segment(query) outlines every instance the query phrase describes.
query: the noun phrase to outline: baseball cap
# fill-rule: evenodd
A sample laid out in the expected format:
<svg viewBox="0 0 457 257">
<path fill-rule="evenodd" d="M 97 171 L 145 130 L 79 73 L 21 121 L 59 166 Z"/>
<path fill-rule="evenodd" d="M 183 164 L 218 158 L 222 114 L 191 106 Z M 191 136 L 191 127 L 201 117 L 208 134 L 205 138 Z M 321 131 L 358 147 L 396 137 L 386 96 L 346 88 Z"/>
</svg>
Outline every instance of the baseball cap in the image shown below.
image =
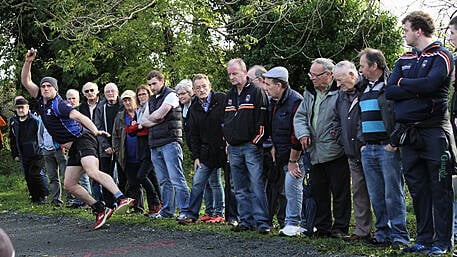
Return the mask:
<svg viewBox="0 0 457 257">
<path fill-rule="evenodd" d="M 278 79 L 285 82 L 288 82 L 288 71 L 286 68 L 279 66 L 278 66 L 271 69 L 262 75 L 263 77 L 268 78 L 273 78 Z"/>
<path fill-rule="evenodd" d="M 137 94 L 133 91 L 131 90 L 127 90 L 123 92 L 121 96 L 122 101 L 124 98 L 128 98 L 135 99 L 136 95 Z"/>
</svg>

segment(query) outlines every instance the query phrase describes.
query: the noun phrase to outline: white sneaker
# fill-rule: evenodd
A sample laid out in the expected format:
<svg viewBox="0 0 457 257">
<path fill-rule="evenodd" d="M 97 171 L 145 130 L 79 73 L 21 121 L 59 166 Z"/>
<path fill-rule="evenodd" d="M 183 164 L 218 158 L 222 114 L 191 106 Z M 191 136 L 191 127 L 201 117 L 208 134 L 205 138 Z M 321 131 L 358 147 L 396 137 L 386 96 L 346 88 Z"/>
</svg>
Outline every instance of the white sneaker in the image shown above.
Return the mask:
<svg viewBox="0 0 457 257">
<path fill-rule="evenodd" d="M 299 227 L 298 230 L 300 234 L 307 232 L 307 229 L 302 227 Z"/>
<path fill-rule="evenodd" d="M 298 226 L 286 225 L 284 228 L 279 231 L 279 235 L 282 236 L 288 236 L 290 237 L 297 236 L 301 235 L 302 231 L 301 233 L 302 228 Z"/>
</svg>

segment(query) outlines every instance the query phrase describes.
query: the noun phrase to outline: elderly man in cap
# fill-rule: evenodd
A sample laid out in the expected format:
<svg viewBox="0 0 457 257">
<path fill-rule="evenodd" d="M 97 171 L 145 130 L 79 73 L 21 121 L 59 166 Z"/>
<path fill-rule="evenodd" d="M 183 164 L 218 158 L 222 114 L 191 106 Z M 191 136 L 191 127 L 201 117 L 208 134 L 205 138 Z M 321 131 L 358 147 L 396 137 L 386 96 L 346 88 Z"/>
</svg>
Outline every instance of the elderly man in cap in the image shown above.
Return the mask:
<svg viewBox="0 0 457 257">
<path fill-rule="evenodd" d="M 134 200 L 124 196 L 110 176 L 100 171 L 98 167 L 98 158 L 97 154 L 98 148 L 96 136 L 110 136 L 110 134 L 104 131 L 98 130 L 92 121 L 86 116 L 76 110 L 57 93 L 58 87 L 56 78 L 46 77 L 41 80 L 39 86 L 34 83 L 31 78 L 31 64 L 36 57 L 36 50 L 32 49 L 27 52 L 21 74 L 21 82 L 30 94 L 38 100 L 40 114 L 44 124 L 48 131 L 56 142 L 69 149 L 67 168 L 66 166 L 64 185 L 65 189 L 89 205 L 93 210 L 96 217 L 96 221 L 92 228 L 97 229 L 104 225 L 113 212 L 113 209 L 106 208 L 103 202 L 97 201 L 81 186 L 77 183 L 84 170 L 92 178 L 100 183 L 107 190 L 114 194 L 116 201 L 116 212 L 121 213 L 125 213 L 128 208 L 133 205 Z"/>
<path fill-rule="evenodd" d="M 300 227 L 301 223 L 301 217 L 303 190 L 303 185 L 304 171 L 301 146 L 294 133 L 293 120 L 296 111 L 303 98 L 299 93 L 290 88 L 288 80 L 288 70 L 283 67 L 275 67 L 263 74 L 266 91 L 270 97 L 269 113 L 271 118 L 271 135 L 275 156 L 273 157 L 284 172 L 281 176 L 285 176 L 285 192 L 287 201 L 286 210 L 285 227 L 279 231 L 280 235 L 291 236 L 296 236 L 301 234 L 304 230 Z"/>
<path fill-rule="evenodd" d="M 30 112 L 28 101 L 22 97 L 17 97 L 15 101 L 15 108 L 16 114 L 11 121 L 11 128 L 9 136 L 12 155 L 16 162 L 20 162 L 23 169 L 26 182 L 32 202 L 35 203 L 42 204 L 46 203 L 48 191 L 41 174 L 41 170 L 43 166 L 43 157 L 39 146 L 38 137 L 39 122 L 38 118 Z"/>
<path fill-rule="evenodd" d="M 124 110 L 117 113 L 114 122 L 112 140 L 112 145 L 114 149 L 117 160 L 123 171 L 125 172 L 127 180 L 127 194 L 136 200 L 134 207 L 134 213 L 143 213 L 144 211 L 143 195 L 141 189 L 141 184 L 147 192 L 147 199 L 149 210 L 156 206 L 160 205 L 160 201 L 152 183 L 147 176 L 140 177 L 139 170 L 142 165 L 139 150 L 137 146 L 138 142 L 138 131 L 132 128 L 137 124 L 138 120 L 137 111 L 138 105 L 135 91 L 127 90 L 122 93 L 121 98 L 124 108 Z"/>
</svg>

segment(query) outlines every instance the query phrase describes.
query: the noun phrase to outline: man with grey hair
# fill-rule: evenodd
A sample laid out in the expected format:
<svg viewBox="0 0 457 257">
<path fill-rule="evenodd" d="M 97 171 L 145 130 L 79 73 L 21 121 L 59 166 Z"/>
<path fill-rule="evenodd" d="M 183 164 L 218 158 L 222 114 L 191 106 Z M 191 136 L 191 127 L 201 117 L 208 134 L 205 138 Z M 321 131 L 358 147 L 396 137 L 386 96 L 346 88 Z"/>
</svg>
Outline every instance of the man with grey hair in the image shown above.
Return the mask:
<svg viewBox="0 0 457 257">
<path fill-rule="evenodd" d="M 264 82 L 264 79 L 262 75 L 268 71 L 263 67 L 265 66 L 257 65 L 253 65 L 248 71 L 247 75 L 249 79 L 249 81 L 257 86 L 261 87 L 262 89 L 266 90 Z"/>
<path fill-rule="evenodd" d="M 94 122 L 98 129 L 112 133 L 114 125 L 115 118 L 118 112 L 123 110 L 123 106 L 119 96 L 119 91 L 117 85 L 114 83 L 108 83 L 104 88 L 104 92 L 105 98 L 101 104 L 94 110 Z M 114 171 L 116 166 L 119 183 L 119 189 L 126 189 L 126 178 L 124 174 L 120 169 L 120 165 L 117 165 L 111 138 L 100 136 L 97 137 L 99 144 L 99 160 L 100 170 L 106 173 L 112 177 L 115 177 Z M 102 190 L 103 195 L 103 199 L 108 207 L 112 208 L 114 204 L 114 199 L 112 194 L 106 190 Z"/>
<path fill-rule="evenodd" d="M 73 108 L 77 109 L 75 110 L 80 110 L 80 98 L 79 93 L 77 90 L 73 89 L 68 89 L 66 93 L 66 98 L 67 102 L 71 104 Z M 84 202 L 83 202 L 72 195 L 71 193 L 67 192 L 66 197 L 66 206 L 70 208 L 73 208 L 84 207 Z M 90 181 L 88 176 L 86 172 L 84 172 L 81 176 L 78 183 L 80 185 L 85 189 L 92 195 L 92 191 L 90 185 Z M 65 172 L 63 172 L 63 177 L 65 177 Z"/>
<path fill-rule="evenodd" d="M 310 177 L 311 188 L 312 194 L 317 204 L 317 210 L 315 222 L 316 232 L 316 236 L 323 237 L 332 236 L 330 237 L 341 238 L 347 236 L 351 214 L 350 183 L 350 174 L 347 159 L 344 153 L 343 147 L 337 143 L 336 139 L 331 133 L 332 121 L 335 117 L 334 109 L 338 94 L 337 84 L 333 81 L 332 71 L 335 63 L 330 59 L 322 58 L 317 58 L 312 63 L 308 75 L 312 82 L 314 87 L 307 86 L 304 91 L 304 99 L 297 109 L 294 120 L 295 133 L 296 137 L 300 140 L 303 150 L 310 152 L 311 162 L 312 165 Z"/>
<path fill-rule="evenodd" d="M 95 83 L 91 82 L 87 82 L 87 83 L 83 85 L 82 90 L 83 96 L 84 94 L 85 101 L 82 102 L 79 108 L 80 112 L 88 117 L 93 120 L 94 116 L 94 111 L 99 104 L 101 104 L 102 100 L 100 96 L 99 97 L 99 92 L 98 85 Z"/>
<path fill-rule="evenodd" d="M 354 234 L 346 238 L 349 240 L 368 240 L 371 234 L 372 220 L 371 205 L 361 161 L 360 149 L 363 144 L 359 127 L 360 119 L 359 97 L 361 93 L 358 84 L 359 78 L 359 74 L 354 64 L 349 61 L 341 61 L 333 68 L 333 75 L 338 87 L 341 89 L 335 106 L 335 118 L 333 122 L 333 127 L 338 143 L 344 147 L 345 154 L 348 158 L 349 167 L 351 172 L 353 198 L 353 202 L 355 225 Z"/>
<path fill-rule="evenodd" d="M 225 110 L 223 131 L 228 144 L 228 151 L 232 176 L 238 208 L 240 215 L 240 224 L 232 229 L 236 232 L 257 229 L 262 234 L 269 234 L 271 231 L 268 212 L 268 205 L 263 177 L 262 144 L 266 138 L 265 127 L 267 124 L 267 113 L 268 99 L 264 90 L 248 81 L 246 65 L 242 59 L 238 58 L 229 61 L 227 65 L 227 71 L 232 87 L 228 93 Z"/>
</svg>

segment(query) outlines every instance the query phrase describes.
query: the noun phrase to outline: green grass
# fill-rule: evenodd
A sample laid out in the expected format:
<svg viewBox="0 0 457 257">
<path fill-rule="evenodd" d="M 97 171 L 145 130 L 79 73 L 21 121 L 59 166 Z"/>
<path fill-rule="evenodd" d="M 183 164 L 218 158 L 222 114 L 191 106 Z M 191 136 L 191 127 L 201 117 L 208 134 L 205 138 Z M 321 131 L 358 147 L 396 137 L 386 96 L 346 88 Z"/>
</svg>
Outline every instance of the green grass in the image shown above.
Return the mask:
<svg viewBox="0 0 457 257">
<path fill-rule="evenodd" d="M 93 222 L 94 217 L 90 210 L 63 208 L 56 208 L 49 205 L 40 205 L 32 204 L 28 198 L 28 194 L 22 172 L 19 167 L 19 164 L 12 161 L 9 151 L 4 150 L 0 150 L 0 212 L 9 212 L 30 213 L 46 215 L 64 216 L 87 219 L 89 223 Z M 287 239 L 291 245 L 306 244 L 321 252 L 332 253 L 339 255 L 380 256 L 398 256 L 402 254 L 398 251 L 394 251 L 389 248 L 379 248 L 369 247 L 357 242 L 347 242 L 339 239 L 325 238 L 310 238 L 304 236 L 300 237 Z M 134 224 L 173 231 L 189 231 L 199 233 L 218 234 L 226 236 L 233 236 L 235 232 L 231 232 L 229 226 L 220 224 L 209 224 L 180 225 L 173 219 L 150 220 L 145 216 L 132 214 L 127 218 L 114 215 L 109 221 L 114 222 Z M 407 213 L 408 228 L 412 238 L 415 238 L 415 218 L 412 211 L 411 200 L 407 193 Z M 260 235 L 253 231 L 238 233 L 236 235 L 241 236 L 247 239 L 258 239 L 267 240 L 277 236 L 278 230 L 274 229 L 272 234 L 267 236 Z M 191 170 L 189 163 L 187 163 L 187 171 Z M 351 229 L 352 231 L 354 222 L 352 218 L 351 223 Z M 402 255 L 405 256 L 414 256 L 412 255 Z"/>
</svg>

